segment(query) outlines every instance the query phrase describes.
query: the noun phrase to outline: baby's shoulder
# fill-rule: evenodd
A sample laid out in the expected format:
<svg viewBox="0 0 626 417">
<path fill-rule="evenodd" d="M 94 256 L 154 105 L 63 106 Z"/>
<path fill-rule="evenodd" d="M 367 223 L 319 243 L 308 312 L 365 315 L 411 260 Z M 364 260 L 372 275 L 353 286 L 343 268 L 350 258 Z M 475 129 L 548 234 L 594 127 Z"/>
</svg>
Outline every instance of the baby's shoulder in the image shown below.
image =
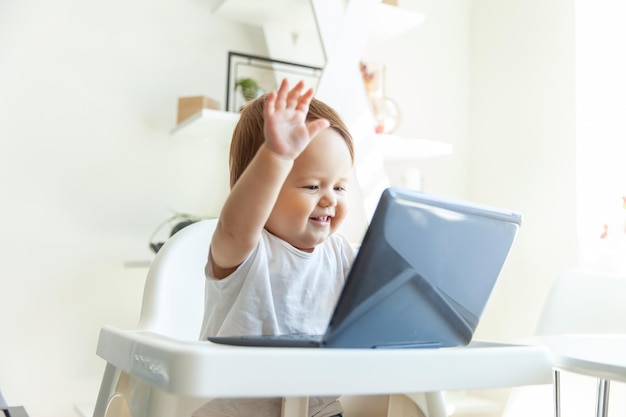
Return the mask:
<svg viewBox="0 0 626 417">
<path fill-rule="evenodd" d="M 352 257 L 356 252 L 356 246 L 351 243 L 346 237 L 340 234 L 336 233 L 327 238 L 324 243 L 327 246 L 328 250 L 332 250 L 334 252 L 343 254 Z"/>
<path fill-rule="evenodd" d="M 339 245 L 343 245 L 352 247 L 356 246 L 350 242 L 345 236 L 339 233 L 334 233 L 328 237 L 327 241 L 332 243 L 331 244 Z"/>
</svg>

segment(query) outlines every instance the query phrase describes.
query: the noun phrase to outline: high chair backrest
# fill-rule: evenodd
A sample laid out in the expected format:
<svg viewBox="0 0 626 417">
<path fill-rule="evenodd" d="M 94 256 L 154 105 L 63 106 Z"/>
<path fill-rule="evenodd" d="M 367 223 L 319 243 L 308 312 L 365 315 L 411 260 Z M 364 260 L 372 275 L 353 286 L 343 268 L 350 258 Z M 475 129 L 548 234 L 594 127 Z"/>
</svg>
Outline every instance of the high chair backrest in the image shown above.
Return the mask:
<svg viewBox="0 0 626 417">
<path fill-rule="evenodd" d="M 550 290 L 539 319 L 535 334 L 542 335 L 576 333 L 626 333 L 626 276 L 616 275 L 578 269 L 570 269 L 558 278 Z"/>
<path fill-rule="evenodd" d="M 198 340 L 204 312 L 205 277 L 204 270 L 207 260 L 209 245 L 218 219 L 209 219 L 194 223 L 184 228 L 169 238 L 156 255 L 150 267 L 145 285 L 142 306 L 138 328 L 182 340 Z"/>
</svg>

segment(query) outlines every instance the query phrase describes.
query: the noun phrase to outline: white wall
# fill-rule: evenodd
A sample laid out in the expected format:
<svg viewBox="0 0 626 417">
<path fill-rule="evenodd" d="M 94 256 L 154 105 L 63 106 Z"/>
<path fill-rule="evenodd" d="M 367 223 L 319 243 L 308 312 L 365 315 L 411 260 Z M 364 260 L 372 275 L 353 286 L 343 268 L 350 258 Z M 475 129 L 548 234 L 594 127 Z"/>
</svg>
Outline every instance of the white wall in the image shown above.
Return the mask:
<svg viewBox="0 0 626 417">
<path fill-rule="evenodd" d="M 471 60 L 470 143 L 469 147 L 470 171 L 470 196 L 475 200 L 520 211 L 524 216 L 523 225 L 480 328 L 479 336 L 510 340 L 532 334 L 537 316 L 550 285 L 562 271 L 576 265 L 576 211 L 575 188 L 576 170 L 575 105 L 574 4 L 567 0 L 512 0 L 505 2 L 494 0 L 473 0 L 471 11 Z"/>
<path fill-rule="evenodd" d="M 626 194 L 626 165 L 623 160 L 626 153 L 626 118 L 626 102 L 624 98 L 626 91 L 626 56 L 615 51 L 621 50 L 623 41 L 626 37 L 626 28 L 620 19 L 626 12 L 626 3 L 612 0 L 577 0 L 576 7 L 576 87 L 578 162 L 578 203 L 582 209 L 578 216 L 579 227 L 581 267 L 626 275 L 626 212 L 622 199 Z M 603 240 L 599 238 L 605 224 L 608 234 Z"/>
<path fill-rule="evenodd" d="M 170 129 L 175 125 L 177 97 L 203 94 L 225 102 L 227 51 L 263 52 L 262 33 L 213 18 L 207 1 L 160 0 L 86 2 L 75 0 L 0 1 L 0 176 L 2 190 L 0 256 L 0 388 L 11 404 L 23 404 L 32 416 L 71 416 L 74 401 L 94 400 L 103 362 L 94 354 L 99 328 L 108 323 L 131 329 L 137 321 L 146 269 L 122 267 L 125 261 L 149 259 L 148 238 L 159 223 L 171 214 L 169 210 L 186 211 L 195 206 L 201 189 L 183 185 L 170 157 Z M 198 181 L 202 179 L 207 167 L 196 165 Z"/>
<path fill-rule="evenodd" d="M 576 180 L 574 6 L 569 0 L 472 0 L 470 19 L 470 89 L 469 196 L 473 200 L 517 210 L 523 214 L 524 218 L 518 237 L 477 330 L 476 337 L 489 340 L 512 341 L 533 334 L 536 321 L 550 286 L 563 270 L 576 266 Z M 481 394 L 503 403 L 507 399 L 508 390 L 490 390 Z"/>
</svg>

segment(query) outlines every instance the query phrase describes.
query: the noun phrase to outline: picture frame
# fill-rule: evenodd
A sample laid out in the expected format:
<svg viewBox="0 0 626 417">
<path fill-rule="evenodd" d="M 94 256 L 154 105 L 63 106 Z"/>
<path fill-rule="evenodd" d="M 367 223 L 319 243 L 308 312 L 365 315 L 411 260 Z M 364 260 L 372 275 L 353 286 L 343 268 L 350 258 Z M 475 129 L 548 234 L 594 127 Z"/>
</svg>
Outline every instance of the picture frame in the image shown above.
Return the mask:
<svg viewBox="0 0 626 417">
<path fill-rule="evenodd" d="M 226 105 L 226 110 L 232 112 L 239 112 L 251 98 L 277 89 L 283 79 L 287 79 L 292 86 L 302 79 L 307 88 L 317 88 L 323 69 L 319 67 L 272 59 L 265 57 L 240 53 L 230 51 L 228 55 Z M 248 98 L 244 97 L 243 90 L 238 84 L 239 80 L 243 82 L 245 87 L 249 85 Z M 258 88 L 254 89 L 255 81 Z"/>
</svg>

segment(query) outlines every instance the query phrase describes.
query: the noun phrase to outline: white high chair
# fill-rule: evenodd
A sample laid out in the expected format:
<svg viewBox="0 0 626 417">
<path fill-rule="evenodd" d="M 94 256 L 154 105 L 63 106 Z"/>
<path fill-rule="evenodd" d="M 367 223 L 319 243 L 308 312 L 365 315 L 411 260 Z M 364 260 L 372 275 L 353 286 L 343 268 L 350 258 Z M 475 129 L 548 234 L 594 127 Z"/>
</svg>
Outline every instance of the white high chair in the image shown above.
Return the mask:
<svg viewBox="0 0 626 417">
<path fill-rule="evenodd" d="M 198 340 L 204 309 L 205 278 L 204 272 L 210 240 L 217 220 L 204 220 L 186 227 L 170 238 L 157 254 L 148 272 L 138 329 L 124 330 L 105 325 L 101 330 L 96 353 L 107 362 L 93 417 L 158 417 L 187 416 L 212 398 L 229 397 L 283 397 L 283 417 L 307 417 L 309 395 L 343 394 L 344 416 L 379 417 L 383 414 L 395 417 L 416 417 L 425 414 L 429 417 L 447 417 L 442 391 L 449 389 L 478 389 L 550 382 L 550 365 L 546 350 L 540 347 L 478 344 L 460 348 L 440 349 L 360 350 L 340 349 L 250 348 L 218 345 Z"/>
<path fill-rule="evenodd" d="M 201 221 L 186 227 L 174 235 L 159 251 L 151 264 L 145 286 L 140 317 L 136 332 L 150 332 L 180 341 L 196 342 L 200 332 L 204 310 L 204 296 L 205 286 L 204 267 L 212 234 L 216 226 L 217 219 Z M 107 363 L 105 373 L 93 417 L 133 416 L 176 416 L 189 415 L 209 399 L 203 398 L 182 398 L 163 392 Z M 414 408 L 416 417 L 420 415 L 415 404 L 395 395 L 383 407 L 405 413 Z M 126 361 L 139 358 L 120 346 L 108 346 L 101 336 L 97 353 L 102 356 L 117 354 L 112 350 L 118 350 L 120 355 L 127 356 Z M 347 398 L 344 402 L 363 413 L 363 406 L 381 409 L 381 397 L 373 396 L 361 402 L 355 398 Z M 168 365 L 151 360 L 142 358 L 147 369 L 158 377 L 160 368 Z M 426 405 L 428 400 L 432 407 L 442 407 L 437 392 L 427 397 L 415 399 Z M 295 399 L 285 401 L 285 409 L 290 410 L 299 407 Z M 190 379 L 197 377 L 190 374 Z"/>
<path fill-rule="evenodd" d="M 156 255 L 150 267 L 145 285 L 139 322 L 136 332 L 149 332 L 181 341 L 198 341 L 204 310 L 204 264 L 206 263 L 210 239 L 217 223 L 215 219 L 199 221 L 181 230 L 168 240 Z M 159 392 L 145 382 L 114 366 L 109 358 L 117 356 L 126 363 L 139 358 L 130 351 L 124 351 L 122 346 L 106 345 L 106 328 L 101 331 L 97 354 L 105 358 L 107 364 L 94 412 L 94 417 L 112 417 L 166 416 L 191 415 L 192 411 L 204 403 L 200 401 L 193 401 L 186 407 L 178 402 L 174 396 Z M 146 360 L 145 365 L 154 378 L 159 376 L 159 367 L 166 365 Z"/>
</svg>

